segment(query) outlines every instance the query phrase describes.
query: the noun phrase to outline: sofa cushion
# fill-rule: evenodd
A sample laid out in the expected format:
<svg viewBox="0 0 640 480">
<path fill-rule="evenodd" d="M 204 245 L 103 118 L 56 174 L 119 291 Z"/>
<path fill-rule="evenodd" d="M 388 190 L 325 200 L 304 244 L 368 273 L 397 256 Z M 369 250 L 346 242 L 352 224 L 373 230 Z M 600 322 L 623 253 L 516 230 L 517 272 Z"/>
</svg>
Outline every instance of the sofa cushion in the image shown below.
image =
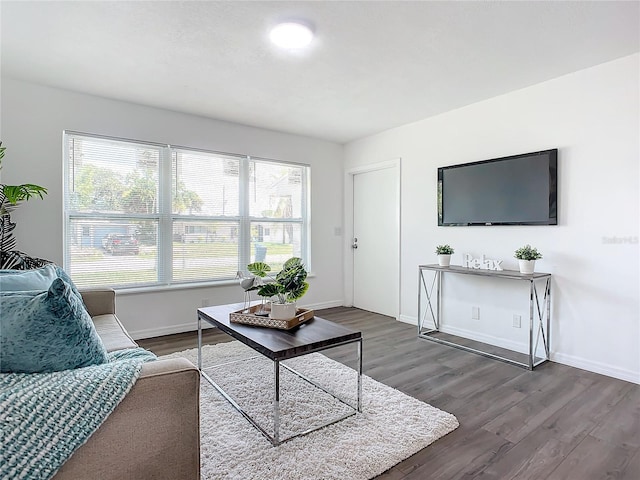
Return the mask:
<svg viewBox="0 0 640 480">
<path fill-rule="evenodd" d="M 74 294 L 70 285 L 60 278 L 56 278 L 47 291 L 0 292 L 0 332 L 0 371 L 31 373 L 60 371 L 108 362 L 107 352 L 80 298 Z"/>
<path fill-rule="evenodd" d="M 134 348 L 138 346 L 132 338 L 128 334 L 118 319 L 114 314 L 95 315 L 92 319 L 97 332 L 101 339 L 108 353 L 109 352 L 125 349 Z"/>
<path fill-rule="evenodd" d="M 71 288 L 74 294 L 81 298 L 79 291 L 67 273 L 61 267 L 50 264 L 43 267 L 31 270 L 0 270 L 0 292 L 33 291 L 43 291 L 48 290 L 52 283 L 56 278 L 60 278 L 66 282 Z"/>
</svg>

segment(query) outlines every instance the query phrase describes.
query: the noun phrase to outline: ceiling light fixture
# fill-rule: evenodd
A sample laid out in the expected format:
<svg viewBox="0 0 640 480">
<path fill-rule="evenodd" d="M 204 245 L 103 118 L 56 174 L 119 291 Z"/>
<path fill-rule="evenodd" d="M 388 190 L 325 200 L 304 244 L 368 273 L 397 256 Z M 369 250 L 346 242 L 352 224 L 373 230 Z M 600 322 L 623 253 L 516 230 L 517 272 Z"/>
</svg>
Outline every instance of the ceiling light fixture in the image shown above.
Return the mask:
<svg viewBox="0 0 640 480">
<path fill-rule="evenodd" d="M 270 31 L 270 40 L 276 45 L 283 48 L 292 49 L 298 49 L 306 47 L 310 44 L 313 39 L 313 33 L 310 27 L 304 24 L 296 22 L 285 22 L 277 25 Z"/>
</svg>

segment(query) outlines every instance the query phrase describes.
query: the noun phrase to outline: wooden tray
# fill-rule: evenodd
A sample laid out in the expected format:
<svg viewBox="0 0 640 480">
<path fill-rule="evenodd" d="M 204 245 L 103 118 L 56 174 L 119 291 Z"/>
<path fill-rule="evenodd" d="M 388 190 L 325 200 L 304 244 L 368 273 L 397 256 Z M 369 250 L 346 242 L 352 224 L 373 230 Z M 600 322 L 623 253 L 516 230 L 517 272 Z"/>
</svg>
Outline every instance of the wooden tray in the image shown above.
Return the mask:
<svg viewBox="0 0 640 480">
<path fill-rule="evenodd" d="M 231 322 L 278 329 L 289 330 L 313 318 L 315 314 L 313 310 L 298 308 L 296 316 L 292 319 L 284 320 L 273 319 L 268 316 L 259 316 L 255 314 L 263 305 L 255 305 L 246 310 L 242 310 L 230 313 L 229 316 Z M 270 310 L 269 306 L 265 306 L 266 311 Z"/>
</svg>

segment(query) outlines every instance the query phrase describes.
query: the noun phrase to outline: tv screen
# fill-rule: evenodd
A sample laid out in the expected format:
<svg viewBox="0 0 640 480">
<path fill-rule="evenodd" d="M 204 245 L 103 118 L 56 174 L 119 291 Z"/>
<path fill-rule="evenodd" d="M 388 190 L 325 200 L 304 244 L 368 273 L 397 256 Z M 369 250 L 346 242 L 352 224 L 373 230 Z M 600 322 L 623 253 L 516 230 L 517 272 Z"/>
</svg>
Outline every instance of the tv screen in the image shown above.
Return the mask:
<svg viewBox="0 0 640 480">
<path fill-rule="evenodd" d="M 557 225 L 557 149 L 543 151 L 438 168 L 438 225 L 445 226 L 489 225 Z"/>
</svg>

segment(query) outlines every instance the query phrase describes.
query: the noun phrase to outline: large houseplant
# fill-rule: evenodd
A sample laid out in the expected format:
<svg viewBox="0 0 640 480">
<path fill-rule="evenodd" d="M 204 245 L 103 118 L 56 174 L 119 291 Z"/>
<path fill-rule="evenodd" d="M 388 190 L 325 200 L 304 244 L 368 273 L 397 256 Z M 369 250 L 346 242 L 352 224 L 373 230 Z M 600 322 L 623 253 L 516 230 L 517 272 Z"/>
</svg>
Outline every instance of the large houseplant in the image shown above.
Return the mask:
<svg viewBox="0 0 640 480">
<path fill-rule="evenodd" d="M 33 197 L 39 197 L 42 199 L 47 192 L 46 188 L 33 184 L 7 185 L 0 183 L 0 269 L 16 269 L 30 268 L 38 266 L 38 259 L 34 259 L 16 250 L 15 251 L 16 241 L 12 233 L 16 226 L 11 220 L 11 212 L 17 208 L 22 201 L 27 201 Z M 0 170 L 2 167 L 2 160 L 5 153 L 6 147 L 2 147 L 2 143 L 0 140 Z"/>
<path fill-rule="evenodd" d="M 284 263 L 281 271 L 277 273 L 274 277 L 269 274 L 271 267 L 267 264 L 263 262 L 257 262 L 247 265 L 248 271 L 258 277 L 262 278 L 269 277 L 270 281 L 254 288 L 259 296 L 269 298 L 276 297 L 278 301 L 272 301 L 270 317 L 277 319 L 289 319 L 295 317 L 296 313 L 296 301 L 300 298 L 307 292 L 309 285 L 306 281 L 307 273 L 306 269 L 300 258 L 296 257 L 292 257 Z"/>
</svg>

